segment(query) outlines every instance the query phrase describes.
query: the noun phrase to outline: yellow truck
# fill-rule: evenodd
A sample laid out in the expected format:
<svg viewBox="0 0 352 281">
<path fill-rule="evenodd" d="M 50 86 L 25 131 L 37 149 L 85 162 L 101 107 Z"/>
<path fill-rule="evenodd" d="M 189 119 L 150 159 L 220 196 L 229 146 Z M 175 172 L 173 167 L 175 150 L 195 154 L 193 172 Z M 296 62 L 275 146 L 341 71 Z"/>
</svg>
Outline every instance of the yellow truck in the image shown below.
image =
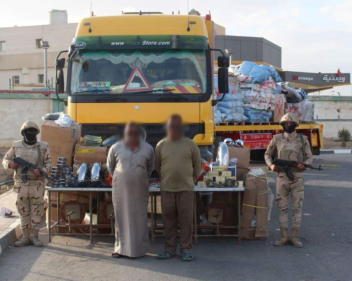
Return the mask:
<svg viewBox="0 0 352 281">
<path fill-rule="evenodd" d="M 140 13 L 123 14 L 118 16 L 93 17 L 82 19 L 78 25 L 77 31 L 69 50 L 60 52 L 56 62 L 56 93 L 64 93 L 66 87 L 68 112 L 72 119 L 82 124 L 82 136 L 88 134 L 106 136 L 118 134 L 126 122 L 133 121 L 141 123 L 146 130 L 148 142 L 154 145 L 164 136 L 164 125 L 170 115 L 176 113 L 182 116 L 186 125 L 186 135 L 194 140 L 199 145 L 202 155 L 207 158 L 211 158 L 215 137 L 227 136 L 232 131 L 232 138 L 241 138 L 242 134 L 249 132 L 255 134 L 265 131 L 274 132 L 281 129 L 277 126 L 215 126 L 213 119 L 214 106 L 217 102 L 213 99 L 214 89 L 214 58 L 217 50 L 222 53 L 217 59 L 219 93 L 228 93 L 228 71 L 229 61 L 222 51 L 213 49 L 214 24 L 209 14 L 205 18 L 194 15 L 165 15 L 158 13 Z M 67 79 L 65 89 L 63 69 L 66 59 L 59 56 L 68 51 L 67 68 Z M 319 146 L 321 141 L 315 141 L 316 127 L 308 127 L 303 130 L 308 130 L 312 140 Z"/>
</svg>

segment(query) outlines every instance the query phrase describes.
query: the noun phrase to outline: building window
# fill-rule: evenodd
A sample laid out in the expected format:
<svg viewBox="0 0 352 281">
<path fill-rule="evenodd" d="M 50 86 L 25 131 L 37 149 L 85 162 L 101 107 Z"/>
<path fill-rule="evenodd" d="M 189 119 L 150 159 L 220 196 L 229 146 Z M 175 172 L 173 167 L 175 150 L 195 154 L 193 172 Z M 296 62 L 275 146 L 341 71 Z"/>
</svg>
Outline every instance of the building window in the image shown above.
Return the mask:
<svg viewBox="0 0 352 281">
<path fill-rule="evenodd" d="M 44 75 L 43 74 L 39 74 L 38 77 L 38 83 L 44 83 Z"/>
<path fill-rule="evenodd" d="M 41 45 L 42 39 L 36 39 L 36 46 L 37 48 L 41 48 Z"/>
<path fill-rule="evenodd" d="M 20 84 L 20 77 L 18 76 L 13 76 L 13 83 L 16 84 Z"/>
<path fill-rule="evenodd" d="M 0 41 L 0 52 L 2 52 L 6 51 L 6 42 L 4 41 Z"/>
</svg>

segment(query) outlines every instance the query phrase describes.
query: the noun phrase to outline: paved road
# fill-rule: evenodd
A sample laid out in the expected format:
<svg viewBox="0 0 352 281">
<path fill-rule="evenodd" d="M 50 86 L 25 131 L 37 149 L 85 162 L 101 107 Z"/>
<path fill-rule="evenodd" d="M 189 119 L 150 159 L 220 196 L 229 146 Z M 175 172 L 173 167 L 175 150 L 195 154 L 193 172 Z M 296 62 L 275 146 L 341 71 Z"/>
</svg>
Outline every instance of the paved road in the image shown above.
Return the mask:
<svg viewBox="0 0 352 281">
<path fill-rule="evenodd" d="M 189 263 L 180 262 L 179 256 L 171 260 L 159 261 L 154 258 L 155 254 L 162 250 L 162 239 L 158 240 L 151 248 L 147 257 L 135 260 L 110 258 L 113 239 L 95 239 L 96 243 L 91 247 L 87 240 L 55 237 L 53 241 L 49 246 L 42 248 L 27 247 L 23 248 L 9 248 L 0 257 L 0 280 L 26 280 L 30 281 L 53 280 L 63 280 L 67 281 L 80 280 L 88 281 L 93 280 L 206 280 L 242 280 L 269 281 L 280 280 L 339 281 L 352 279 L 352 266 L 351 262 L 352 254 L 352 178 L 351 174 L 352 166 L 352 155 L 325 155 L 316 157 L 315 164 L 338 164 L 341 168 L 324 168 L 324 172 L 314 171 L 309 171 L 306 176 L 306 196 L 304 211 L 302 237 L 305 247 L 301 249 L 296 249 L 291 246 L 277 248 L 271 245 L 279 235 L 278 229 L 279 225 L 277 211 L 275 206 L 272 220 L 270 224 L 270 237 L 264 241 L 244 241 L 240 246 L 235 239 L 214 239 L 202 238 L 194 249 L 196 260 Z M 274 175 L 270 174 L 271 187 L 274 191 Z"/>
</svg>

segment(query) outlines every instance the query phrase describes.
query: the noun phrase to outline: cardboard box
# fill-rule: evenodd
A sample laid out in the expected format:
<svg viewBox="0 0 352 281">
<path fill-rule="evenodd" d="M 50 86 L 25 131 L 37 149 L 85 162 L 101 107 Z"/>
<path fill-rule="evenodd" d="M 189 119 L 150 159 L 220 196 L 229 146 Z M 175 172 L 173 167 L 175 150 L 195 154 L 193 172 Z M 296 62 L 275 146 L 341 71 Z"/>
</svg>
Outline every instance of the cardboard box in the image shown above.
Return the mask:
<svg viewBox="0 0 352 281">
<path fill-rule="evenodd" d="M 209 171 L 208 174 L 209 177 L 214 177 L 221 176 L 221 173 L 223 172 L 219 171 Z"/>
<path fill-rule="evenodd" d="M 89 209 L 89 192 L 86 192 L 78 191 L 76 192 L 60 192 L 60 196 L 59 203 L 60 205 L 69 201 L 78 201 L 83 204 L 86 208 L 87 212 Z M 56 206 L 57 204 L 57 192 L 50 192 L 50 206 Z M 92 198 L 96 198 L 97 194 L 98 193 L 94 192 L 92 194 Z"/>
<path fill-rule="evenodd" d="M 232 171 L 223 171 L 222 173 L 221 171 L 221 176 L 226 177 L 231 177 L 232 175 Z"/>
<path fill-rule="evenodd" d="M 218 176 L 215 178 L 215 182 L 218 183 L 225 183 L 226 178 L 222 176 Z"/>
<path fill-rule="evenodd" d="M 107 159 L 107 147 L 103 147 L 85 146 L 79 143 L 78 142 L 75 148 L 74 161 L 75 164 L 88 163 L 106 163 Z"/>
<path fill-rule="evenodd" d="M 268 187 L 267 178 L 262 176 L 262 178 L 251 175 L 246 175 L 244 184 L 246 188 L 244 194 L 242 206 L 241 225 L 241 234 L 242 238 L 247 239 L 262 239 L 267 237 L 268 233 L 267 225 L 268 223 Z M 255 217 L 255 225 L 254 222 L 254 215 Z"/>
<path fill-rule="evenodd" d="M 77 123 L 73 123 L 69 128 L 63 128 L 56 124 L 55 121 L 49 120 L 45 120 L 42 125 L 41 132 L 41 140 L 48 143 L 53 167 L 57 165 L 57 161 L 59 157 L 67 157 L 67 165 L 71 166 L 73 153 L 76 143 L 79 142 L 81 134 L 81 125 Z"/>
<path fill-rule="evenodd" d="M 249 169 L 250 154 L 250 150 L 249 148 L 235 147 L 228 147 L 229 153 L 229 157 L 230 159 L 235 158 L 237 159 L 236 168 L 236 174 L 237 180 L 238 180 L 242 181 L 244 177 L 243 178 L 244 174 L 248 173 Z"/>
</svg>

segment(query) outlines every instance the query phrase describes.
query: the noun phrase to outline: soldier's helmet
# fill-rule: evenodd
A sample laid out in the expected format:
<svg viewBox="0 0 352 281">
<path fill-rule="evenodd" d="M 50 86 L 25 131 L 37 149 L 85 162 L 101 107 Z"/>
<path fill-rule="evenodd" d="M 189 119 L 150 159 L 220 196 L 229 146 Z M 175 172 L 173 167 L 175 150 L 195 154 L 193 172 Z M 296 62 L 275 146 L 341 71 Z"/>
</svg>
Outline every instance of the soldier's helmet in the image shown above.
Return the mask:
<svg viewBox="0 0 352 281">
<path fill-rule="evenodd" d="M 21 135 L 23 135 L 23 131 L 27 129 L 35 129 L 37 132 L 37 136 L 40 132 L 40 131 L 39 127 L 36 124 L 35 122 L 29 120 L 27 121 L 22 125 L 21 130 Z"/>
<path fill-rule="evenodd" d="M 286 114 L 282 117 L 280 121 L 280 125 L 283 125 L 283 123 L 288 122 L 294 122 L 298 127 L 299 125 L 299 120 L 297 116 L 295 114 L 291 113 L 288 113 Z"/>
</svg>

